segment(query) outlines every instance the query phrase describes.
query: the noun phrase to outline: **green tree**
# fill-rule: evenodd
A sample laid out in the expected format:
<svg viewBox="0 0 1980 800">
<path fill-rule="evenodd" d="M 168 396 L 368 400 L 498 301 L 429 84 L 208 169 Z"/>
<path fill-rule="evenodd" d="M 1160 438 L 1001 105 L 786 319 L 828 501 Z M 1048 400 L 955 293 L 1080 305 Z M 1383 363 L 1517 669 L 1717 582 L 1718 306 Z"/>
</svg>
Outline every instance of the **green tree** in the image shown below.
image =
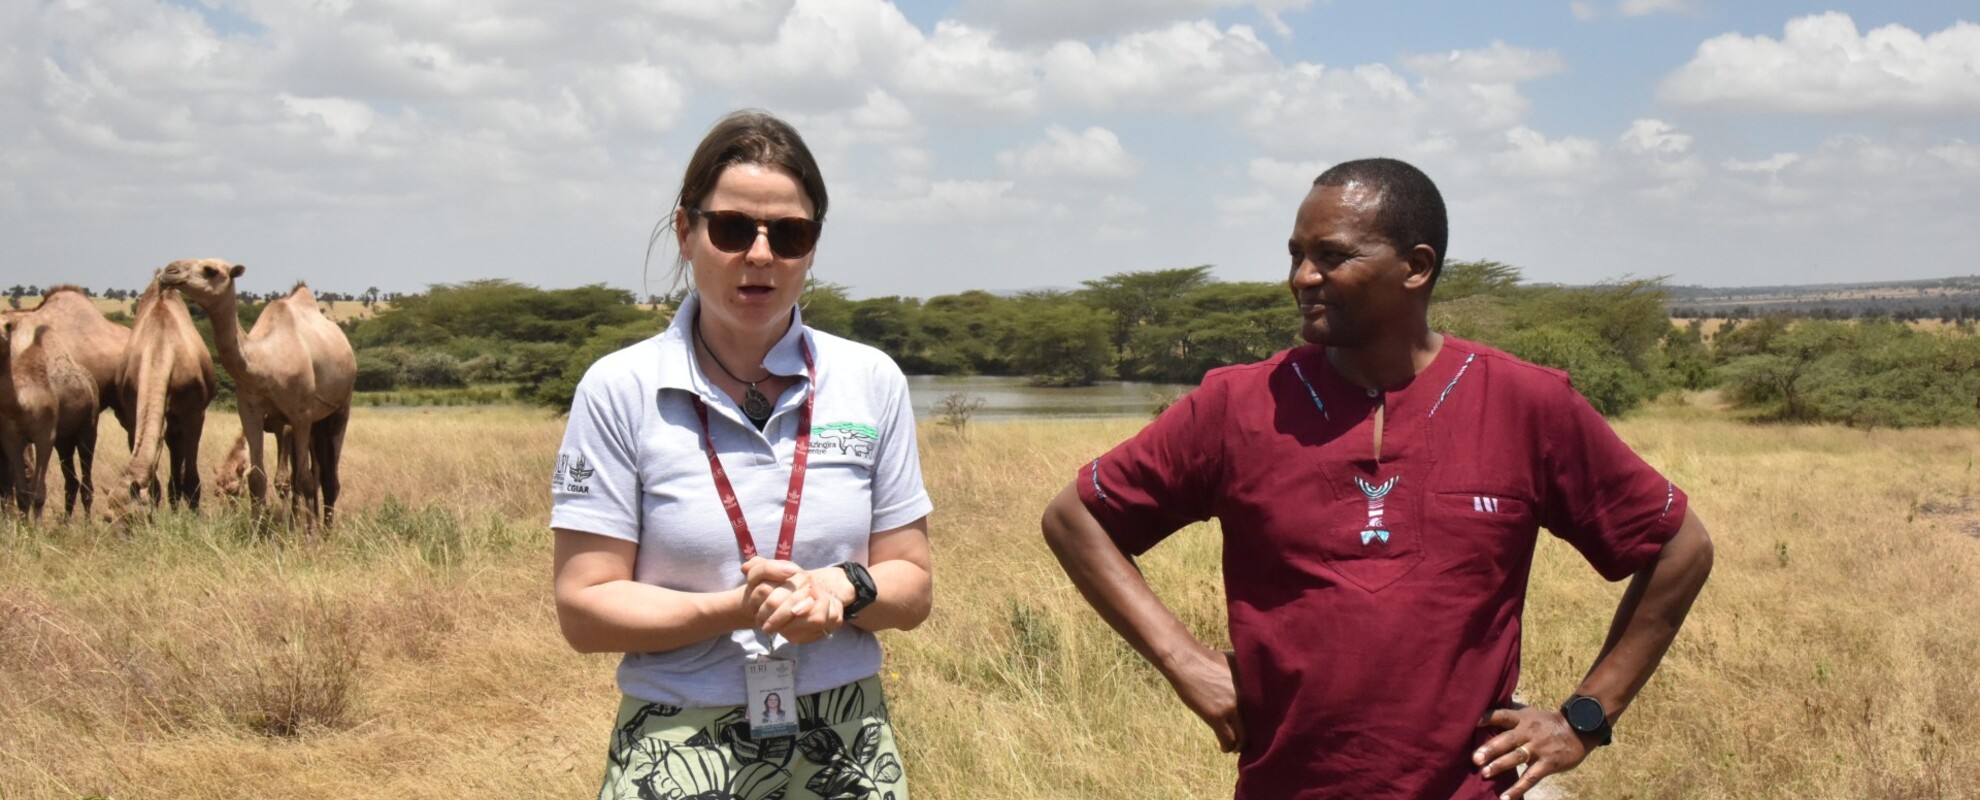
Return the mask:
<svg viewBox="0 0 1980 800">
<path fill-rule="evenodd" d="M 1475 261 L 1446 261 L 1439 274 L 1433 293 L 1433 302 L 1448 302 L 1480 295 L 1503 295 L 1515 289 L 1521 283 L 1521 272 L 1517 267 L 1490 260 Z"/>
<path fill-rule="evenodd" d="M 936 296 L 924 303 L 916 317 L 923 344 L 921 360 L 942 374 L 980 374 L 1003 375 L 1014 374 L 1009 357 L 1008 342 L 1013 329 L 1013 301 L 979 290 L 972 290 L 957 294 Z"/>
<path fill-rule="evenodd" d="M 852 331 L 852 317 L 854 305 L 847 297 L 845 287 L 827 282 L 814 282 L 805 289 L 800 300 L 804 324 L 817 330 L 848 338 Z"/>
<path fill-rule="evenodd" d="M 1113 319 L 1109 313 L 1085 306 L 1068 297 L 1034 297 L 1021 304 L 1011 339 L 1011 360 L 1017 370 L 1030 376 L 1035 385 L 1078 386 L 1090 384 L 1109 372 L 1114 351 L 1107 339 Z"/>
<path fill-rule="evenodd" d="M 526 386 L 521 395 L 530 401 L 566 412 L 570 409 L 577 385 L 588 370 L 599 359 L 652 337 L 665 327 L 671 319 L 671 311 L 658 317 L 651 316 L 640 320 L 601 328 L 562 361 L 561 367 L 554 376 L 544 378 L 534 386 Z"/>
<path fill-rule="evenodd" d="M 1114 319 L 1111 343 L 1120 353 L 1119 375 L 1131 379 L 1186 371 L 1173 362 L 1179 358 L 1187 359 L 1182 323 L 1185 311 L 1184 298 L 1192 292 L 1212 285 L 1210 264 L 1186 268 L 1118 273 L 1101 279 L 1085 281 L 1079 297 L 1087 305 L 1109 312 Z"/>
</svg>

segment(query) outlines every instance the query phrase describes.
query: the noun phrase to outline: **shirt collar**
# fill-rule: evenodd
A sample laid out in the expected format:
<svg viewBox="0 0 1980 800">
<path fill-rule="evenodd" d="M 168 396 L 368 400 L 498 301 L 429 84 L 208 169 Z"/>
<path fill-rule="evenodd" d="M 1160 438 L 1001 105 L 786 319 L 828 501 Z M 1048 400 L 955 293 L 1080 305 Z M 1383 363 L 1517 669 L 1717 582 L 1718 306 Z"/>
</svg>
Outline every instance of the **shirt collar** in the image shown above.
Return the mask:
<svg viewBox="0 0 1980 800">
<path fill-rule="evenodd" d="M 715 398 L 715 390 L 702 374 L 694 354 L 693 323 L 701 304 L 698 292 L 690 292 L 677 310 L 660 343 L 661 387 L 685 390 Z M 794 306 L 790 328 L 772 347 L 763 362 L 765 368 L 778 375 L 806 375 L 803 344 L 811 348 L 815 359 L 815 343 L 807 340 L 800 310 Z"/>
</svg>

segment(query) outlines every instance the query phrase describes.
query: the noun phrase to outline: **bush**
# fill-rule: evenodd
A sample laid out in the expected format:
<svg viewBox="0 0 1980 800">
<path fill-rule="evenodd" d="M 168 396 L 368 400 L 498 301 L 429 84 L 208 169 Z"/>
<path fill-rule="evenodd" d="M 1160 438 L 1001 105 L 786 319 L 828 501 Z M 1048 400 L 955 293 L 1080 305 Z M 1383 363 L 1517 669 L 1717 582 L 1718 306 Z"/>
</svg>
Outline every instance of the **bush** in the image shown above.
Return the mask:
<svg viewBox="0 0 1980 800">
<path fill-rule="evenodd" d="M 400 380 L 404 385 L 415 388 L 444 388 L 463 387 L 467 385 L 465 374 L 459 361 L 449 354 L 436 352 L 425 352 L 408 359 L 400 370 Z"/>
<path fill-rule="evenodd" d="M 395 361 L 376 353 L 366 351 L 357 353 L 356 363 L 357 367 L 355 389 L 359 391 L 388 391 L 398 388 L 400 372 L 399 366 Z"/>
</svg>

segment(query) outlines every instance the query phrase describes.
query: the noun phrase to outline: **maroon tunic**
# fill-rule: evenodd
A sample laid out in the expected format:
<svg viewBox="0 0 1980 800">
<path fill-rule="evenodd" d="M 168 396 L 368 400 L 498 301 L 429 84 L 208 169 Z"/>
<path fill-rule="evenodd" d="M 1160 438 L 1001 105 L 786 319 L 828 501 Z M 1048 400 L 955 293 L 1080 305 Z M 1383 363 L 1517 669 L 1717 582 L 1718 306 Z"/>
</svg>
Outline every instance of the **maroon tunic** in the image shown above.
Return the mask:
<svg viewBox="0 0 1980 800">
<path fill-rule="evenodd" d="M 1488 710 L 1508 705 L 1519 679 L 1521 614 L 1538 527 L 1570 542 L 1609 581 L 1628 577 L 1652 561 L 1685 517 L 1686 496 L 1627 447 L 1560 372 L 1528 364 L 1499 351 L 1447 336 L 1440 354 L 1425 372 L 1387 394 L 1381 461 L 1373 459 L 1374 397 L 1338 376 L 1317 345 L 1283 352 L 1263 362 L 1219 369 L 1139 434 L 1080 470 L 1077 484 L 1084 503 L 1124 551 L 1138 556 L 1184 525 L 1217 517 L 1224 534 L 1223 565 L 1245 739 L 1237 787 L 1238 798 L 1494 798 L 1515 778 L 1481 779 L 1469 755 L 1497 730 L 1476 727 Z"/>
</svg>

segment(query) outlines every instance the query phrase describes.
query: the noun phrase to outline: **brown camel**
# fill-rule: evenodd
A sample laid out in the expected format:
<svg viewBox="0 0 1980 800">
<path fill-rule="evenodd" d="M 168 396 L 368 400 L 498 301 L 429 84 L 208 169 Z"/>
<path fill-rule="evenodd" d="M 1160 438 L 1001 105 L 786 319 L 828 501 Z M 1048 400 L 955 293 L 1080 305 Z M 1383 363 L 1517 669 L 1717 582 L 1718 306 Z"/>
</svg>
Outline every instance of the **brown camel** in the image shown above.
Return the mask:
<svg viewBox="0 0 1980 800">
<path fill-rule="evenodd" d="M 190 509 L 198 509 L 201 485 L 197 469 L 198 449 L 208 407 L 217 385 L 213 363 L 178 290 L 159 286 L 156 275 L 138 302 L 136 319 L 120 375 L 121 403 L 134 421 L 132 455 L 123 477 L 133 509 L 158 503 L 156 474 L 162 446 L 170 453 L 168 497 L 173 506 L 182 502 Z"/>
<path fill-rule="evenodd" d="M 340 490 L 338 467 L 355 379 L 355 355 L 342 330 L 322 315 L 312 291 L 299 283 L 288 296 L 267 304 L 250 333 L 243 337 L 238 320 L 235 281 L 246 268 L 216 259 L 174 261 L 159 273 L 160 286 L 177 287 L 191 300 L 201 306 L 212 320 L 219 359 L 234 379 L 243 433 L 249 449 L 248 485 L 258 508 L 265 502 L 267 485 L 262 448 L 264 432 L 286 425 L 291 459 L 291 517 L 299 504 L 307 506 L 306 526 L 314 532 L 319 512 L 325 524 L 334 522 L 334 506 Z"/>
<path fill-rule="evenodd" d="M 48 289 L 40 304 L 27 314 L 54 329 L 71 359 L 90 375 L 98 388 L 98 408 L 114 410 L 127 433 L 131 433 L 130 409 L 123 407 L 118 377 L 123 367 L 125 351 L 131 332 L 128 328 L 106 319 L 86 294 L 77 286 L 65 284 Z"/>
<path fill-rule="evenodd" d="M 93 500 L 92 468 L 100 400 L 96 381 L 76 359 L 55 326 L 31 313 L 0 321 L 0 350 L 4 355 L 9 386 L 0 395 L 0 414 L 13 418 L 27 451 L 18 453 L 10 442 L 8 460 L 19 507 L 39 520 L 45 504 L 47 467 L 51 457 L 58 454 L 64 478 L 65 513 L 72 515 L 79 497 L 87 513 Z"/>
<path fill-rule="evenodd" d="M 11 349 L 6 343 L 0 343 L 0 508 L 15 507 L 19 485 L 16 475 L 23 465 L 26 445 L 18 424 L 19 406 L 14 394 L 11 366 Z M 27 312 L 0 309 L 0 329 L 16 317 Z"/>
<path fill-rule="evenodd" d="M 223 460 L 215 469 L 213 481 L 215 491 L 224 497 L 237 498 L 247 493 L 246 477 L 248 473 L 248 445 L 244 435 L 238 435 Z M 287 442 L 288 434 L 286 428 L 271 428 L 268 432 L 274 435 L 277 441 L 277 463 L 274 482 L 276 490 L 285 497 L 288 493 L 287 484 L 290 480 L 289 457 Z"/>
<path fill-rule="evenodd" d="M 33 322 L 33 328 L 48 328 L 45 354 L 60 350 L 64 357 L 61 362 L 79 367 L 88 375 L 96 391 L 95 407 L 113 409 L 128 433 L 131 423 L 121 402 L 118 378 L 129 330 L 106 319 L 82 290 L 74 285 L 59 285 L 49 289 L 38 306 L 30 311 L 6 311 L 6 318 Z M 9 477 L 26 474 L 25 450 L 32 436 L 16 418 L 13 434 L 19 446 L 5 446 Z M 76 484 L 67 487 L 67 494 L 80 493 L 87 510 L 93 498 L 93 479 L 86 467 Z M 85 460 L 93 463 L 94 429 L 93 424 Z M 16 498 L 25 506 L 27 486 L 16 485 Z M 5 442 L 9 434 L 6 423 L 0 421 L 0 442 Z M 72 373 L 60 372 L 66 378 L 73 378 Z"/>
</svg>

